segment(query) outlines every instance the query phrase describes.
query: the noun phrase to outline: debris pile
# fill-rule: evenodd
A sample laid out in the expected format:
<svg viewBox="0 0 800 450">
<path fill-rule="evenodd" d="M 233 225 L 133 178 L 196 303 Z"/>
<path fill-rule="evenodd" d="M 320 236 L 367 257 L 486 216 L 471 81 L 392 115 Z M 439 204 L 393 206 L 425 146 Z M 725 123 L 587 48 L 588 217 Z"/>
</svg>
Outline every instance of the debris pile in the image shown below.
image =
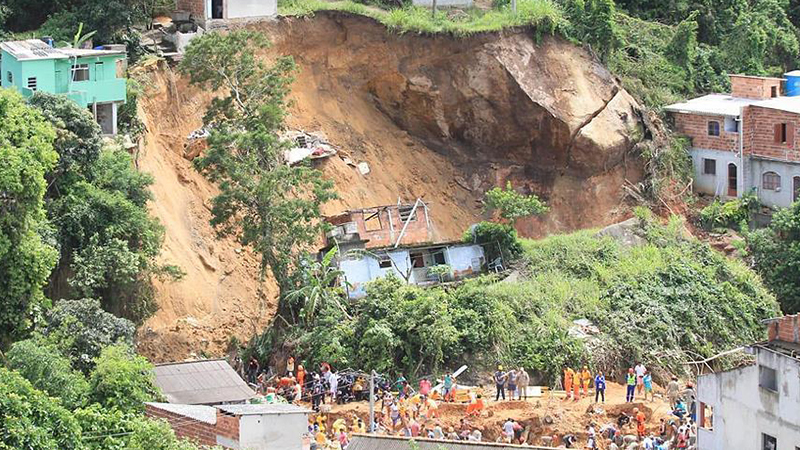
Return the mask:
<svg viewBox="0 0 800 450">
<path fill-rule="evenodd" d="M 326 158 L 336 154 L 337 150 L 327 141 L 323 133 L 311 133 L 300 130 L 292 130 L 285 133 L 281 138 L 282 141 L 291 143 L 292 147 L 284 152 L 284 157 L 288 165 L 295 165 L 306 159 L 317 159 Z"/>
</svg>

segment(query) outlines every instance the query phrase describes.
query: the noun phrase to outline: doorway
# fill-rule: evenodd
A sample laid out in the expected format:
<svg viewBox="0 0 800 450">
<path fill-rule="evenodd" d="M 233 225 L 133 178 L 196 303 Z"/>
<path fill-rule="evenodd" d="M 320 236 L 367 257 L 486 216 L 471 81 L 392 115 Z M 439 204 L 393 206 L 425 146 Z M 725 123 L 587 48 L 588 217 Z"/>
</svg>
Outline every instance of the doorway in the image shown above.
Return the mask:
<svg viewBox="0 0 800 450">
<path fill-rule="evenodd" d="M 800 176 L 796 176 L 794 177 L 793 178 L 793 196 L 792 201 L 794 202 L 798 201 L 799 198 L 800 200 Z"/>
<path fill-rule="evenodd" d="M 728 189 L 727 189 L 729 197 L 737 197 L 737 189 L 738 181 L 737 168 L 735 164 L 729 162 L 728 167 Z"/>
<path fill-rule="evenodd" d="M 224 19 L 224 6 L 223 4 L 224 0 L 211 0 L 211 13 L 212 19 Z"/>
</svg>

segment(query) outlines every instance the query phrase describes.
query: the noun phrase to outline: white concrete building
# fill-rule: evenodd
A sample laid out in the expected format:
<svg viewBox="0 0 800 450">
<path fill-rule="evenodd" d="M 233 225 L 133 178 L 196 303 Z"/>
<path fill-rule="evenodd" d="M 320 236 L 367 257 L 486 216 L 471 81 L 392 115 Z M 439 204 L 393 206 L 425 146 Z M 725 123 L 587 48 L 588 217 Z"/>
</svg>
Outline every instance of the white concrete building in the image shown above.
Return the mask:
<svg viewBox="0 0 800 450">
<path fill-rule="evenodd" d="M 698 378 L 698 450 L 800 450 L 800 315 L 772 319 L 768 322 L 770 339 L 766 342 L 752 345 L 747 349 L 757 358 L 754 365 L 718 373 L 703 375 Z"/>
</svg>

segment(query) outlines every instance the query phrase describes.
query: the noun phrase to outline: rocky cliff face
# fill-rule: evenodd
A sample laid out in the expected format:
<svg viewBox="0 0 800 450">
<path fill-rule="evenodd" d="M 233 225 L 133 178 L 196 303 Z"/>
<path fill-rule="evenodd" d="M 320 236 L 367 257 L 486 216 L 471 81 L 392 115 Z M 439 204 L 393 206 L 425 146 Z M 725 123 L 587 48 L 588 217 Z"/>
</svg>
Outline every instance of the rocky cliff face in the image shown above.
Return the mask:
<svg viewBox="0 0 800 450">
<path fill-rule="evenodd" d="M 341 13 L 318 13 L 312 18 L 288 18 L 248 25 L 267 33 L 275 45 L 260 56 L 268 59 L 280 54 L 294 55 L 299 67 L 292 94 L 293 102 L 288 126 L 324 134 L 340 151 L 337 156 L 314 162 L 336 185 L 340 198 L 326 206 L 325 213 L 425 198 L 439 239 L 459 239 L 465 229 L 482 218 L 480 201 L 487 190 L 510 181 L 516 188 L 542 196 L 552 208 L 545 217 L 520 221 L 517 225 L 522 235 L 536 237 L 553 232 L 608 225 L 626 214 L 620 206 L 624 180 L 638 181 L 643 170 L 633 148 L 646 133 L 637 104 L 589 53 L 560 39 L 547 37 L 538 42 L 525 30 L 461 38 L 392 34 L 372 19 Z M 267 325 L 275 306 L 273 284 L 259 282 L 256 260 L 232 241 L 218 241 L 209 225 L 208 201 L 215 191 L 182 157 L 186 134 L 199 127 L 211 93 L 198 91 L 164 69 L 151 70 L 152 88 L 142 105 L 148 128 L 148 142 L 139 165 L 156 176 L 154 213 L 166 224 L 165 260 L 179 264 L 187 274 L 181 282 L 157 286 L 162 309 L 141 329 L 141 351 L 159 360 L 179 359 L 193 351 L 219 355 L 231 335 L 243 340 Z M 365 161 L 371 170 L 365 174 L 354 166 Z"/>
</svg>

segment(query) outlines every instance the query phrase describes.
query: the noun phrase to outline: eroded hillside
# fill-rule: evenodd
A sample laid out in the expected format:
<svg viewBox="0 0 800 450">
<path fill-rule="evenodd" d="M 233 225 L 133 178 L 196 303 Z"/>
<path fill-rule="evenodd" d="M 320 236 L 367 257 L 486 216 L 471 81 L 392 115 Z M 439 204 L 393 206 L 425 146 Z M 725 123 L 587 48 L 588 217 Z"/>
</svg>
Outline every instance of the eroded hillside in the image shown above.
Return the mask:
<svg viewBox="0 0 800 450">
<path fill-rule="evenodd" d="M 288 126 L 324 134 L 340 151 L 339 155 L 314 163 L 335 181 L 340 199 L 325 206 L 326 213 L 423 197 L 431 206 L 432 220 L 441 239 L 457 239 L 469 225 L 481 219 L 480 200 L 486 190 L 508 181 L 545 199 L 552 208 L 546 217 L 517 224 L 523 235 L 537 237 L 553 232 L 605 225 L 619 219 L 623 181 L 638 181 L 642 167 L 633 150 L 636 141 L 647 135 L 636 103 L 618 84 L 611 74 L 583 49 L 553 37 L 537 42 L 528 30 L 461 38 L 393 34 L 371 19 L 340 13 L 319 13 L 313 18 L 286 18 L 250 26 L 268 33 L 275 45 L 262 57 L 292 54 L 299 66 L 292 96 L 294 101 Z M 217 354 L 223 350 L 230 334 L 244 340 L 269 322 L 275 305 L 275 289 L 269 281 L 259 282 L 256 258 L 233 241 L 216 239 L 209 225 L 208 203 L 215 191 L 182 156 L 186 135 L 199 127 L 210 93 L 197 91 L 167 69 L 149 69 L 152 86 L 142 105 L 148 128 L 146 149 L 139 157 L 140 168 L 155 175 L 153 211 L 167 227 L 164 259 L 181 266 L 187 275 L 180 281 L 158 286 L 161 309 L 140 331 L 140 351 L 157 360 L 181 358 L 193 351 Z M 371 171 L 365 175 L 345 161 L 367 162 Z"/>
</svg>

